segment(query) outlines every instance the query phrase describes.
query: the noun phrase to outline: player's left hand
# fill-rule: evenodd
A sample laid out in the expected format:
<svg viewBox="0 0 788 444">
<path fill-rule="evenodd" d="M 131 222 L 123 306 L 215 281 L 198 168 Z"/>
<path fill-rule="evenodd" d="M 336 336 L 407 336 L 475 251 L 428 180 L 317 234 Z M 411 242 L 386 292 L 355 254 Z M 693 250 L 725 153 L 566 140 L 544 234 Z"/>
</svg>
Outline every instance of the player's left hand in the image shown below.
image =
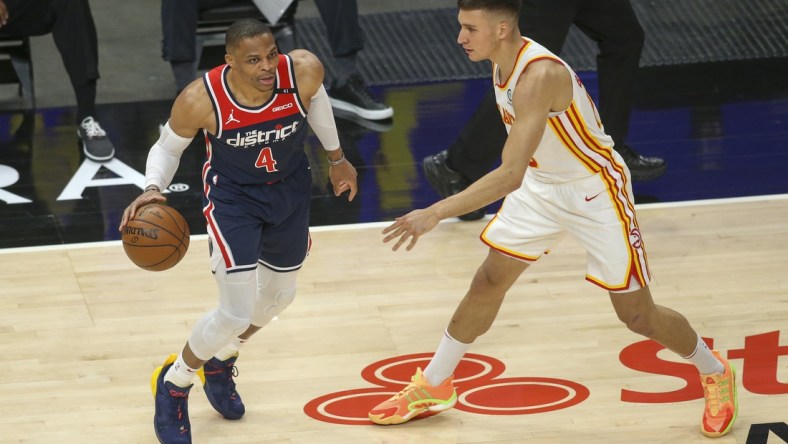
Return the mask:
<svg viewBox="0 0 788 444">
<path fill-rule="evenodd" d="M 411 250 L 415 245 L 420 236 L 434 228 L 440 222 L 440 218 L 432 208 L 413 210 L 404 216 L 395 219 L 395 222 L 383 230 L 384 235 L 389 234 L 383 239 L 384 244 L 394 239 L 399 238 L 392 248 L 393 251 L 397 251 L 401 245 L 410 240 L 406 248 L 407 251 Z"/>
<path fill-rule="evenodd" d="M 333 165 L 329 167 L 329 178 L 331 182 L 335 196 L 339 196 L 346 191 L 349 191 L 348 197 L 348 201 L 352 201 L 358 191 L 357 180 L 357 173 L 355 167 L 351 164 L 349 160 L 346 159 L 337 165 Z"/>
</svg>

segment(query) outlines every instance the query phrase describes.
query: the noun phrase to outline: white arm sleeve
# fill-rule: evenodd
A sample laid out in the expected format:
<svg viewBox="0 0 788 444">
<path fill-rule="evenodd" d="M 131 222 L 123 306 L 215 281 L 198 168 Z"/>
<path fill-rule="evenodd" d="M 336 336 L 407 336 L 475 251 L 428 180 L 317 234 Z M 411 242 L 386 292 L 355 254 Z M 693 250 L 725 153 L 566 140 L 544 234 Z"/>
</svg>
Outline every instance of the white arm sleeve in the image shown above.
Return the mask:
<svg viewBox="0 0 788 444">
<path fill-rule="evenodd" d="M 152 185 L 157 186 L 160 191 L 164 191 L 171 182 L 178 167 L 181 155 L 191 142 L 193 138 L 186 138 L 179 136 L 173 132 L 167 122 L 162 128 L 159 139 L 151 148 L 147 157 L 145 177 L 145 187 Z"/>
<path fill-rule="evenodd" d="M 322 144 L 324 149 L 328 151 L 336 151 L 340 146 L 339 140 L 330 100 L 323 85 L 321 85 L 315 96 L 312 97 L 309 111 L 307 117 L 308 124 Z"/>
</svg>

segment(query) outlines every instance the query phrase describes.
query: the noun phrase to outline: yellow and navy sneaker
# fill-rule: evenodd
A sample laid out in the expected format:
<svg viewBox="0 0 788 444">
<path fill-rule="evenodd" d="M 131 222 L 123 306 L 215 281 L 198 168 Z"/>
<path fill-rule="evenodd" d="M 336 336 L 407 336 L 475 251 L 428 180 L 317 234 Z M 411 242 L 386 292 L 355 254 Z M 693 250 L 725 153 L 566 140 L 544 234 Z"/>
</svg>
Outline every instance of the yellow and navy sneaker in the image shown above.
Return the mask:
<svg viewBox="0 0 788 444">
<path fill-rule="evenodd" d="M 241 418 L 245 412 L 245 408 L 240 396 L 238 395 L 233 377 L 238 375 L 237 367 L 234 365 L 238 357 L 237 353 L 236 355 L 224 361 L 221 361 L 214 357 L 205 363 L 202 370 L 204 374 L 204 389 L 210 403 L 224 418 L 234 420 Z"/>
<path fill-rule="evenodd" d="M 188 395 L 193 384 L 186 387 L 180 387 L 164 380 L 164 375 L 178 357 L 174 354 L 169 356 L 162 366 L 157 367 L 152 376 L 151 381 L 155 402 L 154 429 L 159 442 L 165 444 L 191 444 L 191 431 L 188 410 Z"/>
</svg>

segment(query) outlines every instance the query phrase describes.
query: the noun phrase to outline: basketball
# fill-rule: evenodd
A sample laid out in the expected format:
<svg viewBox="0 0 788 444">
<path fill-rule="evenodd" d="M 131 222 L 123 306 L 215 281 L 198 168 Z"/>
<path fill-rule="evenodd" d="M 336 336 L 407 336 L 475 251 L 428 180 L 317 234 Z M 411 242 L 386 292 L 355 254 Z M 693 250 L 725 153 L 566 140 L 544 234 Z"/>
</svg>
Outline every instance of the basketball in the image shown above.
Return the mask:
<svg viewBox="0 0 788 444">
<path fill-rule="evenodd" d="M 190 237 L 190 232 L 187 222 L 178 211 L 171 207 L 154 203 L 138 208 L 136 213 L 124 228 L 122 235 L 122 243 L 126 254 L 132 262 L 141 268 L 151 271 L 163 271 L 171 268 L 181 261 L 185 255 L 189 245 Z"/>
</svg>

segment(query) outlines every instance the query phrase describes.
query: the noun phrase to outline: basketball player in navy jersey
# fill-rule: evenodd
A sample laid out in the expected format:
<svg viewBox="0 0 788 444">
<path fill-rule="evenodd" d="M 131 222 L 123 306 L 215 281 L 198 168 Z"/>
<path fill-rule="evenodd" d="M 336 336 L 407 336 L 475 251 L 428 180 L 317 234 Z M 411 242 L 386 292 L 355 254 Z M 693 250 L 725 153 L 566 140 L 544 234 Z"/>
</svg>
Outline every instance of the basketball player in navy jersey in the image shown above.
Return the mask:
<svg viewBox="0 0 788 444">
<path fill-rule="evenodd" d="M 235 388 L 233 372 L 240 346 L 288 306 L 294 298 L 297 274 L 310 248 L 309 223 L 312 175 L 303 147 L 309 125 L 327 152 L 331 182 L 336 196 L 348 191 L 348 201 L 357 194 L 356 172 L 340 147 L 329 98 L 323 86 L 324 69 L 319 60 L 309 51 L 296 50 L 286 55 L 279 53 L 270 28 L 257 20 L 245 19 L 232 24 L 226 34 L 226 64 L 215 68 L 190 84 L 177 98 L 159 139 L 150 150 L 147 161 L 145 191 L 126 208 L 120 226 L 121 231 L 139 206 L 165 200 L 161 193 L 170 183 L 178 167 L 180 156 L 200 129 L 204 133 L 207 153 L 202 173 L 204 184 L 203 210 L 207 223 L 210 245 L 211 267 L 219 289 L 219 306 L 198 321 L 181 353 L 170 357 L 153 374 L 155 402 L 154 428 L 157 436 L 162 443 L 191 443 L 187 400 L 194 374 L 204 373 L 204 388 L 211 405 L 227 419 L 239 419 L 246 410 Z"/>
</svg>

